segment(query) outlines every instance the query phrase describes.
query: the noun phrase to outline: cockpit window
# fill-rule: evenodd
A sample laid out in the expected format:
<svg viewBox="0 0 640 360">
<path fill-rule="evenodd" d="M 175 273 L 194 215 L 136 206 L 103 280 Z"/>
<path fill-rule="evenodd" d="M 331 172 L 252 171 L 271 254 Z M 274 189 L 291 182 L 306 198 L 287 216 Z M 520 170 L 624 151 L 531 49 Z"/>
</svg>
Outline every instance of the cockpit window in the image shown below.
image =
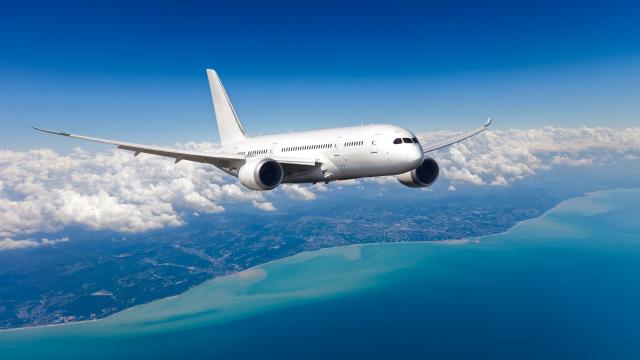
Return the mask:
<svg viewBox="0 0 640 360">
<path fill-rule="evenodd" d="M 419 143 L 418 139 L 415 137 L 412 138 L 412 139 L 414 143 Z"/>
<path fill-rule="evenodd" d="M 394 139 L 393 143 L 396 144 L 400 144 L 402 143 L 402 139 L 398 138 Z"/>
<path fill-rule="evenodd" d="M 406 143 L 411 143 L 413 142 L 411 138 L 402 138 L 403 142 Z"/>
</svg>

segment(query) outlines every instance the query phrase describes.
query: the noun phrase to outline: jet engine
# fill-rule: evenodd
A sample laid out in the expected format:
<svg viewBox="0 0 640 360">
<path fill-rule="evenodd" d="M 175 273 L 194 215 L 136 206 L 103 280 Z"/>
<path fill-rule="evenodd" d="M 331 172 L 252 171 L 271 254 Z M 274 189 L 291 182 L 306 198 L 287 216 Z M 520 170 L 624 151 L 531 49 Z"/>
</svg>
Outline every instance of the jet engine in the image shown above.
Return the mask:
<svg viewBox="0 0 640 360">
<path fill-rule="evenodd" d="M 252 190 L 271 190 L 277 187 L 282 181 L 284 174 L 281 164 L 272 159 L 266 158 L 261 158 L 259 159 L 249 159 L 239 170 L 238 177 L 242 185 Z"/>
<path fill-rule="evenodd" d="M 439 176 L 439 166 L 434 159 L 427 157 L 419 167 L 411 171 L 396 176 L 399 182 L 406 186 L 416 188 L 427 187 L 433 184 Z"/>
</svg>

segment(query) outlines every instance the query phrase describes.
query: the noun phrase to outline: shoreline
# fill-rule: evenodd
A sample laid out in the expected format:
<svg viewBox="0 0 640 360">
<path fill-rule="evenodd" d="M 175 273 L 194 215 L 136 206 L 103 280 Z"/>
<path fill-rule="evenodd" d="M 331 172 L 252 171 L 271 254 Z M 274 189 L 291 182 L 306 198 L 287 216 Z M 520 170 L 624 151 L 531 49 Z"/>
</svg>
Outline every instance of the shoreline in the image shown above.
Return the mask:
<svg viewBox="0 0 640 360">
<path fill-rule="evenodd" d="M 225 275 L 212 278 L 187 289 L 181 293 L 157 299 L 141 304 L 126 308 L 102 318 L 68 322 L 25 326 L 0 329 L 0 334 L 8 332 L 48 328 L 62 326 L 84 324 L 92 323 L 102 321 L 123 313 L 134 310 L 152 303 L 176 298 L 182 296 L 190 291 L 207 285 L 213 282 L 219 281 L 248 272 L 269 264 L 298 258 L 325 251 L 344 248 L 402 244 L 416 244 L 433 246 L 440 245 L 458 245 L 475 244 L 480 243 L 483 238 L 500 234 L 508 234 L 521 224 L 524 224 L 546 216 L 555 211 L 564 204 L 575 199 L 592 197 L 600 193 L 623 191 L 630 191 L 639 190 L 640 188 L 614 188 L 589 192 L 563 200 L 538 216 L 516 222 L 513 226 L 504 231 L 471 238 L 436 240 L 401 241 L 393 242 L 378 242 L 351 244 L 321 248 L 316 250 L 304 251 L 285 257 L 268 261 L 242 270 Z"/>
</svg>

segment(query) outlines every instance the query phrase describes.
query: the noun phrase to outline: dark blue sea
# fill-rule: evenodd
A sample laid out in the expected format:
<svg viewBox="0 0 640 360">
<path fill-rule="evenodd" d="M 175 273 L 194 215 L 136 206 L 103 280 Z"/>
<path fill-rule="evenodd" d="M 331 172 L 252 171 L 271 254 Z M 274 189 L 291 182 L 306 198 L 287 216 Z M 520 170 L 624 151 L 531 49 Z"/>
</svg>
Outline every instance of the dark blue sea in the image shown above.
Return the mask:
<svg viewBox="0 0 640 360">
<path fill-rule="evenodd" d="M 508 232 L 476 239 L 439 242 L 360 245 L 327 249 L 298 255 L 259 266 L 228 277 L 213 280 L 178 296 L 157 301 L 119 313 L 103 320 L 65 325 L 4 331 L 0 332 L 0 359 L 125 359 L 129 358 L 180 359 L 332 358 L 531 359 L 640 359 L 640 190 L 615 190 L 594 193 L 562 203 L 542 217 L 521 223 Z"/>
</svg>

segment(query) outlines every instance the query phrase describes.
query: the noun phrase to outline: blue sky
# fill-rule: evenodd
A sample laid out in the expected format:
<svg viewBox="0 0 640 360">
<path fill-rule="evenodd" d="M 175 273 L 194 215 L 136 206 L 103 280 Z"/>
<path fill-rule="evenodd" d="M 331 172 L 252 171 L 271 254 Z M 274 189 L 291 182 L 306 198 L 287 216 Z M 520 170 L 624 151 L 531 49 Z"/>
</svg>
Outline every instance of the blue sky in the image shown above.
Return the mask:
<svg viewBox="0 0 640 360">
<path fill-rule="evenodd" d="M 193 140 L 208 141 L 217 139 L 204 68 L 217 68 L 247 130 L 253 134 L 375 122 L 393 122 L 418 131 L 441 129 L 459 130 L 479 125 L 488 114 L 495 118 L 498 127 L 582 126 L 638 127 L 640 68 L 640 7 L 632 2 L 558 1 L 328 2 L 255 3 L 243 2 L 156 2 L 152 5 L 132 2 L 5 2 L 0 13 L 0 120 L 5 130 L 0 135 L 0 148 L 21 150 L 43 146 L 65 151 L 79 144 L 37 134 L 27 128 L 34 125 L 131 141 L 164 144 Z"/>
</svg>

